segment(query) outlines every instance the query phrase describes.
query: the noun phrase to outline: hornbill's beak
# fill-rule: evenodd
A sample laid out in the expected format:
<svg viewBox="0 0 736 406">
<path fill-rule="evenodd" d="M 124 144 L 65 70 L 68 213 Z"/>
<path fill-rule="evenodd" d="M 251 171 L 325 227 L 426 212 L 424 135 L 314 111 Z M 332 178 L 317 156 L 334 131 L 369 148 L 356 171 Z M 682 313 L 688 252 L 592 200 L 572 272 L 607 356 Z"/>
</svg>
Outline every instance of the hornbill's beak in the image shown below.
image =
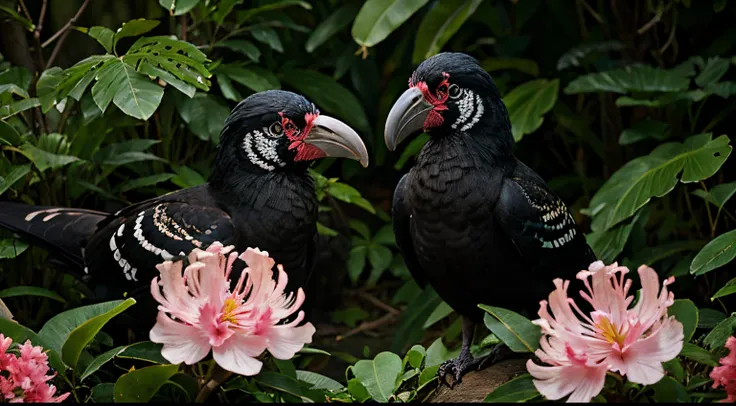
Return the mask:
<svg viewBox="0 0 736 406">
<path fill-rule="evenodd" d="M 325 153 L 327 157 L 348 158 L 358 160 L 363 167 L 367 167 L 369 163 L 369 158 L 366 148 L 359 135 L 350 127 L 341 121 L 325 115 L 320 115 L 312 122 L 313 126 L 304 142 L 318 148 Z"/>
<path fill-rule="evenodd" d="M 434 106 L 425 100 L 421 91 L 416 87 L 412 87 L 404 92 L 392 107 L 385 124 L 385 130 L 384 137 L 387 148 L 392 151 L 395 150 L 396 146 L 408 137 L 421 131 L 427 116 Z"/>
</svg>

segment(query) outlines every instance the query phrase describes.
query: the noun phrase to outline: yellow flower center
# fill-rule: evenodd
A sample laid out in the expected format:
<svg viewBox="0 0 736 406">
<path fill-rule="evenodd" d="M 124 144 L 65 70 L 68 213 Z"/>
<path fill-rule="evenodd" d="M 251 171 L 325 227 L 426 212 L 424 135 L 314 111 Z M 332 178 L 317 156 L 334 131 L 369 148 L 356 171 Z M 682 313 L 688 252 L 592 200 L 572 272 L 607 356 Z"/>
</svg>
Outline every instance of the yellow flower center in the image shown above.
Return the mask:
<svg viewBox="0 0 736 406">
<path fill-rule="evenodd" d="M 237 321 L 233 313 L 237 309 L 238 305 L 231 297 L 225 300 L 223 307 L 223 313 L 221 319 L 222 323 L 226 321 L 232 324 L 237 324 Z"/>
<path fill-rule="evenodd" d="M 625 334 L 619 331 L 615 324 L 611 322 L 608 318 L 604 317 L 600 319 L 600 323 L 596 326 L 600 330 L 602 337 L 611 344 L 616 343 L 623 347 L 626 336 Z"/>
</svg>

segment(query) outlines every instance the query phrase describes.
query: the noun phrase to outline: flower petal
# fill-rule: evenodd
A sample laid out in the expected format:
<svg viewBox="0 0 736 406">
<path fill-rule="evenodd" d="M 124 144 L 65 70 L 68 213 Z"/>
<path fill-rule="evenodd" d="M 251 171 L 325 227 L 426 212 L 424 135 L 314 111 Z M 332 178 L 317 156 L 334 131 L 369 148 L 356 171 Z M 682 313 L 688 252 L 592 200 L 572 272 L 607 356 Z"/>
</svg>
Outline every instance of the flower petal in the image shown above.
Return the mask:
<svg viewBox="0 0 736 406">
<path fill-rule="evenodd" d="M 657 383 L 664 375 L 662 364 L 676 357 L 682 349 L 684 337 L 682 324 L 672 316 L 663 322 L 660 328 L 648 337 L 635 342 L 624 351 L 621 361 L 624 365 L 623 371 L 631 382 L 647 385 Z"/>
<path fill-rule="evenodd" d="M 223 369 L 239 374 L 249 376 L 255 375 L 259 373 L 262 366 L 262 362 L 256 359 L 265 349 L 268 341 L 263 337 L 255 336 L 242 336 L 235 334 L 222 345 L 213 349 L 213 356 L 215 360 Z"/>
<path fill-rule="evenodd" d="M 298 351 L 302 349 L 305 344 L 312 342 L 312 337 L 317 329 L 310 323 L 306 323 L 305 325 L 297 327 L 287 326 L 275 326 L 271 328 L 268 334 L 268 350 L 275 358 L 284 360 L 291 359 Z"/>
<path fill-rule="evenodd" d="M 189 365 L 193 364 L 201 360 L 208 354 L 211 347 L 208 342 L 208 338 L 200 332 L 197 327 L 177 322 L 168 317 L 164 312 L 159 312 L 156 323 L 149 333 L 150 340 L 154 342 L 164 344 L 160 354 L 174 365 L 183 362 Z"/>
<path fill-rule="evenodd" d="M 590 366 L 562 366 L 546 367 L 535 364 L 532 360 L 527 360 L 527 371 L 535 378 L 533 382 L 538 391 L 549 400 L 559 400 L 565 396 L 570 395 L 567 402 L 588 402 L 602 390 L 605 381 L 606 365 Z"/>
</svg>

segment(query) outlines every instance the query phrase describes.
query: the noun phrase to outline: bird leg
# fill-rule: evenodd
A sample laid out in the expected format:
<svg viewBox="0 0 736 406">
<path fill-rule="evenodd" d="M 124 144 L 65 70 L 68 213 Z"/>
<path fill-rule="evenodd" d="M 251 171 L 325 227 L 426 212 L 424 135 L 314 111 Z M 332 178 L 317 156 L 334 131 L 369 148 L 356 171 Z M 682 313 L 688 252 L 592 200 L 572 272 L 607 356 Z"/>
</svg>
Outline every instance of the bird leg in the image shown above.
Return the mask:
<svg viewBox="0 0 736 406">
<path fill-rule="evenodd" d="M 473 358 L 470 349 L 474 334 L 475 325 L 471 319 L 463 316 L 462 323 L 462 346 L 460 354 L 454 359 L 443 362 L 438 371 L 438 376 L 441 382 L 452 388 L 462 380 L 462 376 L 468 372 L 486 363 L 485 362 L 493 353 L 489 356 L 478 358 Z M 447 383 L 446 374 L 452 374 L 455 382 L 451 385 Z"/>
</svg>

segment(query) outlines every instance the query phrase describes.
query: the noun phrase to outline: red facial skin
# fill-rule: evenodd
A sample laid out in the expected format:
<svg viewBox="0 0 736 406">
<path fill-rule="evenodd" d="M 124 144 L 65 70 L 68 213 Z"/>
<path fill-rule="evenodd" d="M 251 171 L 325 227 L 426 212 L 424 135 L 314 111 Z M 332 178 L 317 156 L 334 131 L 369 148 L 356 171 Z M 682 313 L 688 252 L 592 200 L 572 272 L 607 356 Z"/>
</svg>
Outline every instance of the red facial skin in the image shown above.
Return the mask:
<svg viewBox="0 0 736 406">
<path fill-rule="evenodd" d="M 318 117 L 319 113 L 305 113 L 305 120 L 306 124 L 304 129 L 300 132 L 298 132 L 298 127 L 288 118 L 281 112 L 279 114 L 282 119 L 282 127 L 286 136 L 291 142 L 288 148 L 290 150 L 297 148 L 297 153 L 294 159 L 295 162 L 303 161 L 307 161 L 325 157 L 326 155 L 322 150 L 303 141 L 308 137 L 308 136 L 313 126 L 313 121 Z"/>
<path fill-rule="evenodd" d="M 411 88 L 416 86 L 422 93 L 425 100 L 434 106 L 432 110 L 429 113 L 423 125 L 425 131 L 431 128 L 440 126 L 445 120 L 439 112 L 449 109 L 445 104 L 449 96 L 449 80 L 450 74 L 443 72 L 444 80 L 437 86 L 436 95 L 430 92 L 425 81 L 419 81 L 416 85 L 409 81 L 409 87 Z"/>
</svg>

